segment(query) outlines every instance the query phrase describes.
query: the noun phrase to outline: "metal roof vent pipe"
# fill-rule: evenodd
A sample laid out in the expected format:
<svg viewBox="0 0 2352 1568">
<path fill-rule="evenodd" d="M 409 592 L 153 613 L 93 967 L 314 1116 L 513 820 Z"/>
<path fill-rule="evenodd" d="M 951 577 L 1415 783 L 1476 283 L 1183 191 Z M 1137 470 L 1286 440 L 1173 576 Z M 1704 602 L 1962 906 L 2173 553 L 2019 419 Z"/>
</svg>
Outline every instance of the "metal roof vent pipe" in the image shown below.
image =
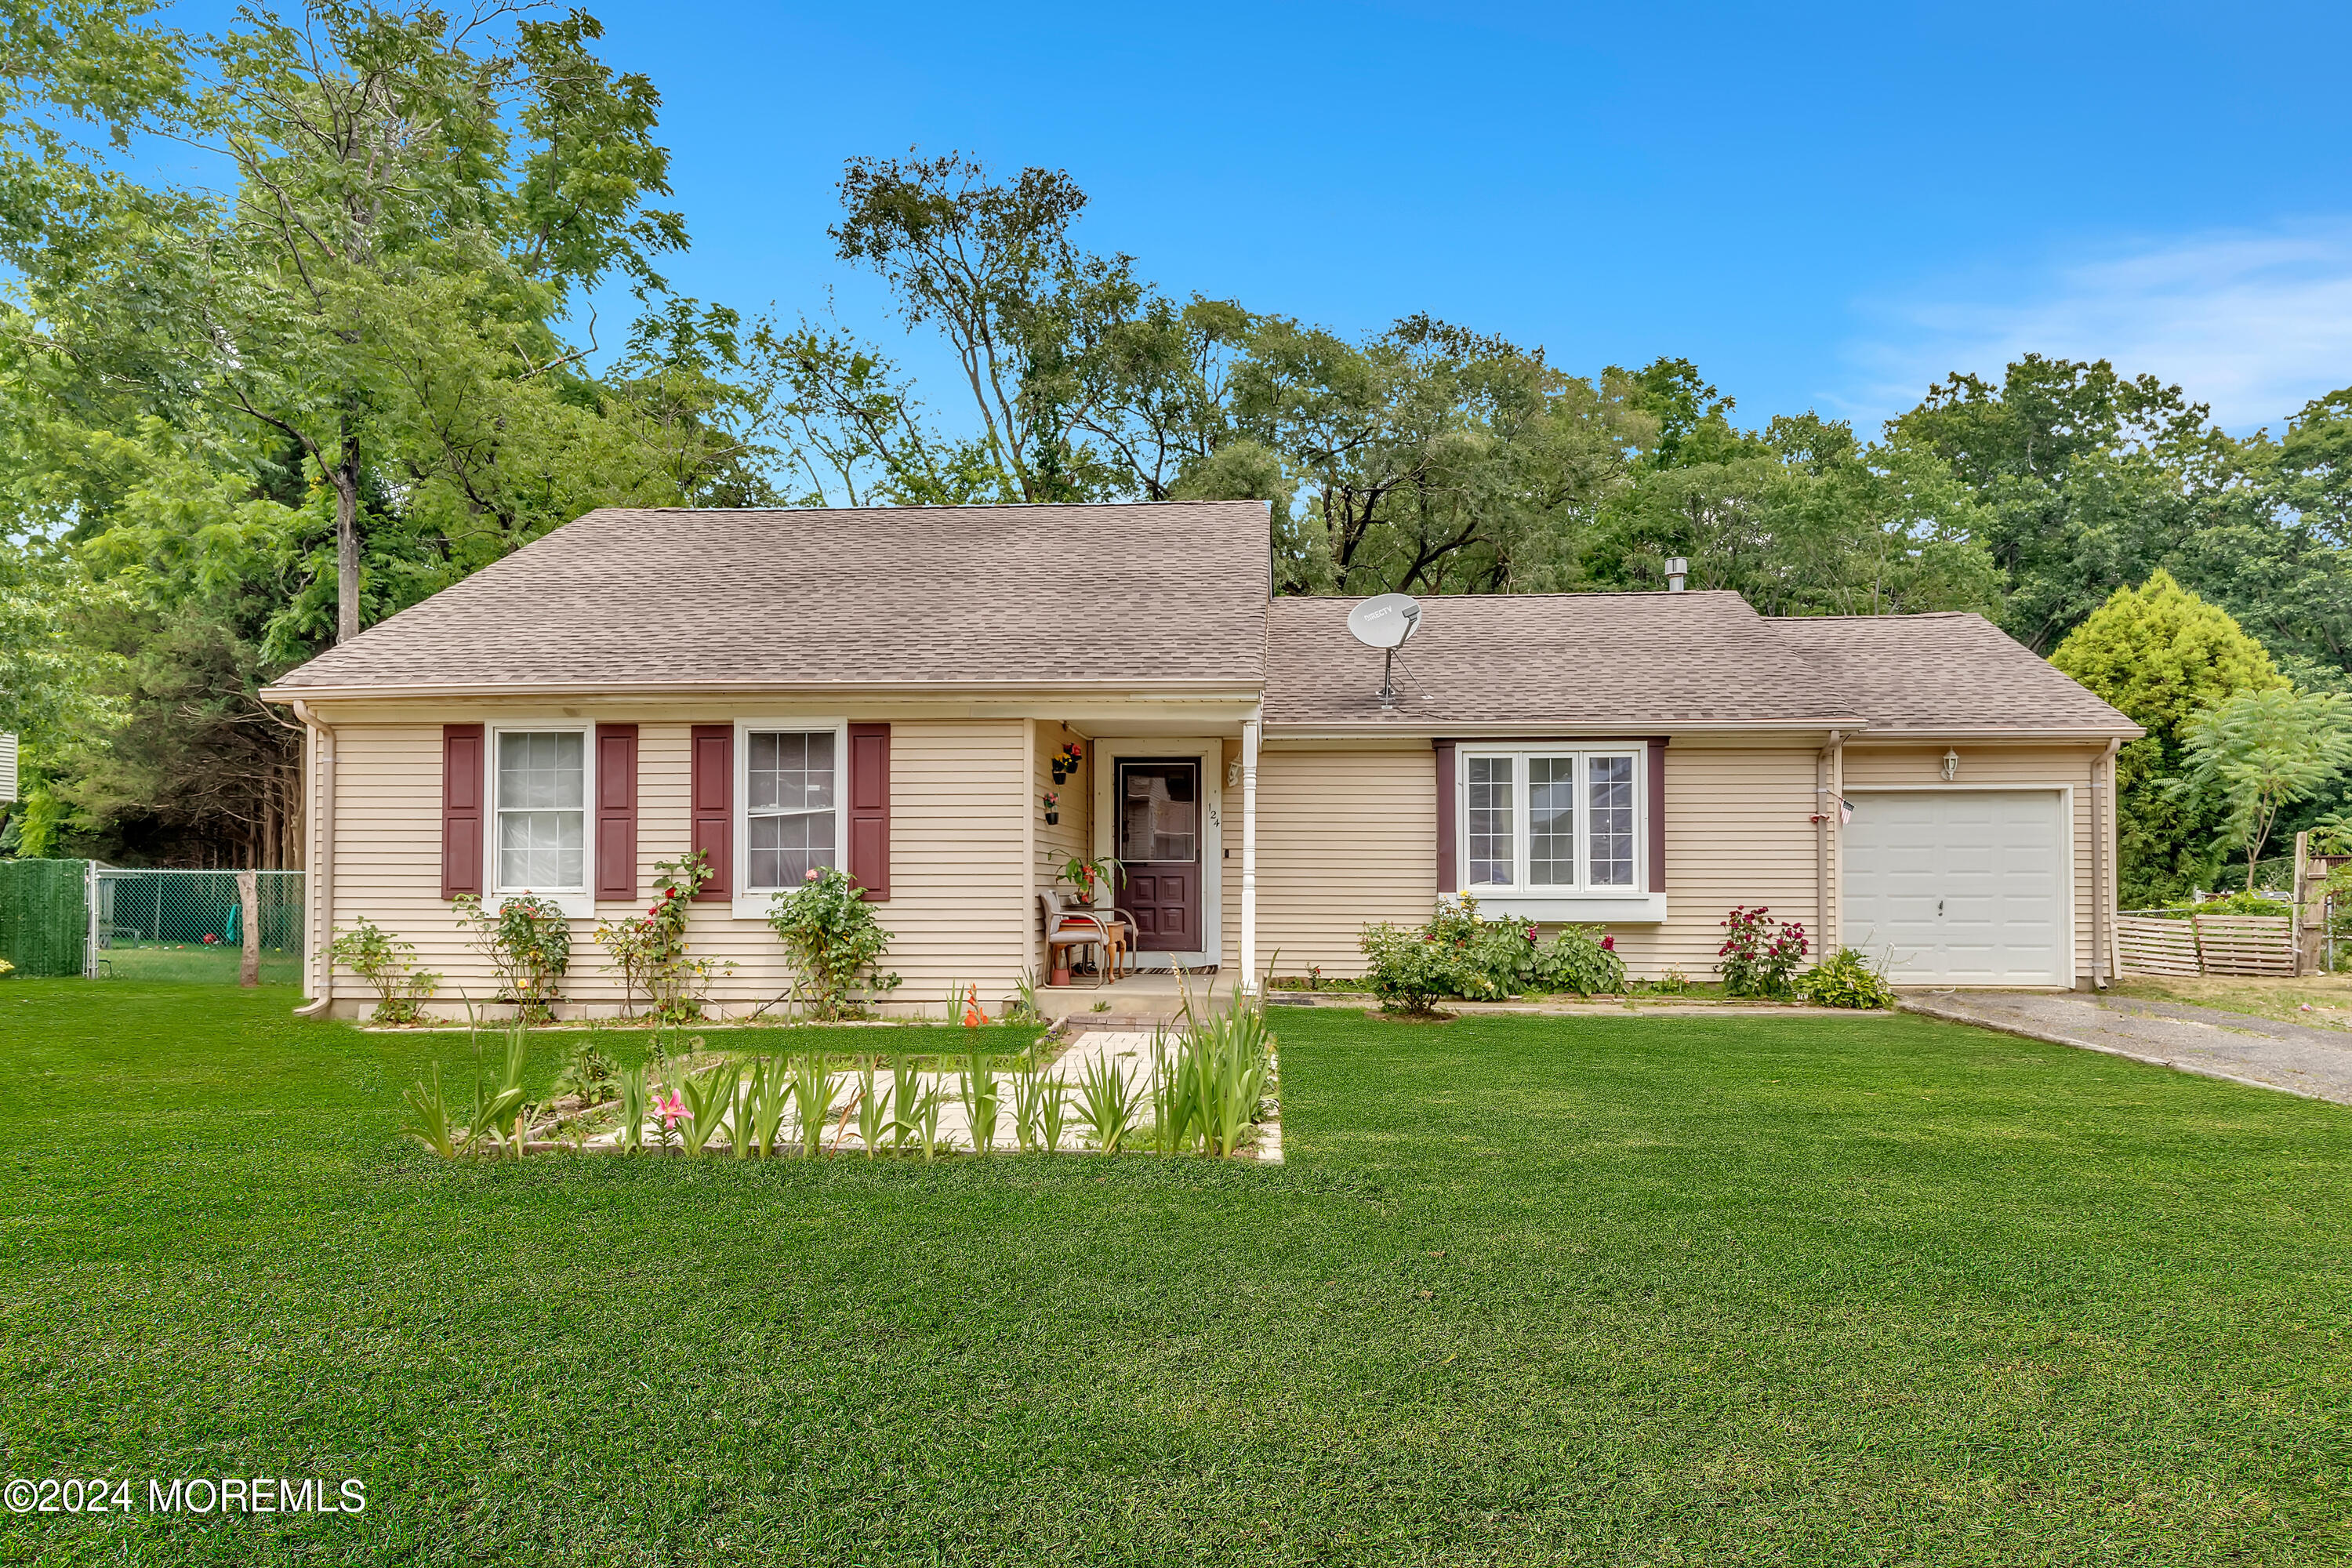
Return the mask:
<svg viewBox="0 0 2352 1568">
<path fill-rule="evenodd" d="M 1688 569 L 1687 558 L 1675 557 L 1667 559 L 1665 565 L 1669 593 L 1683 593 L 1685 589 Z"/>
</svg>

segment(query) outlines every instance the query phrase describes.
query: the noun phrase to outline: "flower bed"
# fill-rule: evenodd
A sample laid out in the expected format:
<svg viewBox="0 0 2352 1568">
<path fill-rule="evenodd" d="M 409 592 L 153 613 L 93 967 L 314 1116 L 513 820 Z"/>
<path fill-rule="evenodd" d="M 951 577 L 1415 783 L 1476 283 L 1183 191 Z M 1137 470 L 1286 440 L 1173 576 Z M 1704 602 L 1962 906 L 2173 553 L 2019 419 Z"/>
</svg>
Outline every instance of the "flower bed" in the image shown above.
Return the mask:
<svg viewBox="0 0 2352 1568">
<path fill-rule="evenodd" d="M 664 1036 L 646 1066 L 624 1070 L 603 1055 L 591 1036 L 576 1044 L 547 1101 L 527 1105 L 520 1087 L 526 1032 L 519 1023 L 504 1032 L 503 1070 L 492 1073 L 478 1033 L 471 1100 L 453 1102 L 436 1068 L 409 1090 L 407 1135 L 448 1159 L 512 1157 L 561 1151 L 758 1158 L 856 1155 L 931 1160 L 951 1153 L 1152 1152 L 1277 1158 L 1275 1039 L 1258 1011 L 1236 1007 L 1188 1021 L 1180 1033 L 1090 1034 L 1056 1056 L 1048 1036 L 1007 1060 L 977 1047 L 930 1061 L 908 1054 L 845 1056 L 825 1049 L 782 1053 L 712 1051 L 703 1037 Z"/>
</svg>

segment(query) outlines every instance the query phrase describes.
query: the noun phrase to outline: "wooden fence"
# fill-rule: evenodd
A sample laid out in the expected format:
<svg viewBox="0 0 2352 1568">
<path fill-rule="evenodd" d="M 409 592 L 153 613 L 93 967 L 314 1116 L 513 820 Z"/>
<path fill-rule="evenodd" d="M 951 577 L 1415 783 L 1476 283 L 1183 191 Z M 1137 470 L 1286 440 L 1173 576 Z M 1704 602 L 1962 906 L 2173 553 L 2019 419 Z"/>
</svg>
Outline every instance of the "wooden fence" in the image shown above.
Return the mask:
<svg viewBox="0 0 2352 1568">
<path fill-rule="evenodd" d="M 2212 974 L 2292 975 L 2297 972 L 2294 921 L 2291 916 L 2192 915 L 2177 918 L 2122 915 L 2116 919 L 2121 970 L 2126 973 L 2184 975 Z"/>
</svg>

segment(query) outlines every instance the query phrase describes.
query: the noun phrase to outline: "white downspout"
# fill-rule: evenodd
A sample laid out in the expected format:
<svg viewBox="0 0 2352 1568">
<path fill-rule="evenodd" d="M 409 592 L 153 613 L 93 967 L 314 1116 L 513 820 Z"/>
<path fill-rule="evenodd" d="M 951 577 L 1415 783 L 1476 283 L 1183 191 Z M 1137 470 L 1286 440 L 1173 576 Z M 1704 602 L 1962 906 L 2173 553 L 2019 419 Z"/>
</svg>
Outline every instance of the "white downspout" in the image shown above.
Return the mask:
<svg viewBox="0 0 2352 1568">
<path fill-rule="evenodd" d="M 2115 956 L 2106 946 L 2115 932 L 2115 919 L 2107 894 L 2107 883 L 2110 879 L 2110 860 L 2107 857 L 2107 802 L 2100 797 L 2100 777 L 2112 778 L 2116 752 L 2125 748 L 2123 741 L 2107 741 L 2107 748 L 2091 766 L 2091 990 L 2107 990 L 2107 980 L 2115 972 Z M 2111 798 L 2116 789 L 2110 785 L 2105 793 Z"/>
<path fill-rule="evenodd" d="M 1243 835 L 1240 958 L 1241 973 L 1236 989 L 1239 994 L 1255 996 L 1259 990 L 1257 944 L 1257 779 L 1263 710 L 1244 721 L 1242 742 Z"/>
<path fill-rule="evenodd" d="M 1817 752 L 1816 826 L 1816 922 L 1813 933 L 1815 947 L 1814 962 L 1819 964 L 1836 951 L 1832 946 L 1834 918 L 1831 905 L 1831 833 L 1838 801 L 1840 769 L 1833 773 L 1833 757 L 1842 762 L 1843 732 L 1834 730 L 1828 731 L 1827 743 Z"/>
<path fill-rule="evenodd" d="M 334 731 L 300 700 L 292 702 L 297 716 L 311 731 L 316 777 L 309 782 L 318 805 L 319 820 L 315 842 L 310 846 L 310 884 L 306 914 L 306 969 L 315 967 L 319 991 L 314 1000 L 294 1010 L 296 1017 L 315 1018 L 330 1016 L 333 996 L 333 963 L 328 951 L 332 942 L 334 831 L 336 792 L 336 752 Z"/>
</svg>

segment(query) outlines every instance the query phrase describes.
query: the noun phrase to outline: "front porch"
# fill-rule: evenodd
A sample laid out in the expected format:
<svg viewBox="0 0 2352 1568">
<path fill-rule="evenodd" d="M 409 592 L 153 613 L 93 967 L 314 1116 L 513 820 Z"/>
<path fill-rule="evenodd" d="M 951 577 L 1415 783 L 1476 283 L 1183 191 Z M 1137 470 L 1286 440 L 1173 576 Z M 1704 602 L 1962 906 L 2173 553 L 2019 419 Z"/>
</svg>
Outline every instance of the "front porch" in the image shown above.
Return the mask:
<svg viewBox="0 0 2352 1568">
<path fill-rule="evenodd" d="M 1196 1013 L 1227 1005 L 1233 994 L 1234 976 L 1228 973 L 1199 970 L 1182 973 L 1163 970 L 1139 972 L 1098 985 L 1084 975 L 1069 986 L 1039 986 L 1036 993 L 1041 1011 L 1056 1025 L 1067 1019 L 1085 1028 L 1142 1028 L 1175 1023 L 1182 1015 L 1187 994 Z"/>
<path fill-rule="evenodd" d="M 1175 714 L 1130 703 L 1030 723 L 1031 790 L 1025 847 L 1032 872 L 1025 911 L 1030 952 L 1024 968 L 1037 977 L 1040 1007 L 1053 1019 L 1124 1020 L 1145 1027 L 1180 1016 L 1188 986 L 1196 1008 L 1226 1003 L 1237 980 L 1254 973 L 1256 957 L 1256 785 L 1259 727 L 1255 703 Z M 1074 930 L 1097 901 L 1128 942 L 1122 967 L 1134 972 L 1100 985 L 1087 971 L 1109 958 L 1100 947 L 1048 941 L 1053 932 Z M 1071 985 L 1050 985 L 1055 965 L 1078 963 Z M 1089 879 L 1108 877 L 1108 899 Z"/>
</svg>

